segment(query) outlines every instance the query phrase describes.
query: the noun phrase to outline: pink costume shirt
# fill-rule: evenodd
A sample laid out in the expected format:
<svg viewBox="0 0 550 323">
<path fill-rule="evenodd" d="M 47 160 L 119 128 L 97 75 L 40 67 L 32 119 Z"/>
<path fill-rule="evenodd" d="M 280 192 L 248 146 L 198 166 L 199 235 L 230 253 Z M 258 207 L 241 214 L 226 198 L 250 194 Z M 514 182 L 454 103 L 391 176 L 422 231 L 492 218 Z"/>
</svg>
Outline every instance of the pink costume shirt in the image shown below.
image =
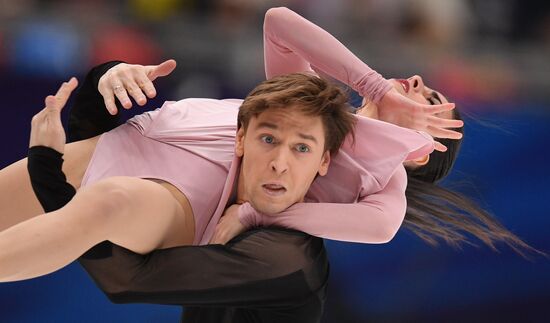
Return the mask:
<svg viewBox="0 0 550 323">
<path fill-rule="evenodd" d="M 240 159 L 234 156 L 237 112 L 242 100 L 185 99 L 177 102 L 168 102 L 162 108 L 134 117 L 126 124 L 102 135 L 84 178 L 83 186 L 109 176 L 131 176 L 145 178 L 158 178 L 169 182 L 185 194 L 192 206 L 196 224 L 194 244 L 208 244 L 216 226 L 226 207 L 235 201 L 229 201 L 240 169 Z M 281 213 L 269 215 L 256 212 L 248 202 L 239 207 L 239 219 L 247 227 L 257 225 L 277 225 L 299 230 L 320 237 L 345 241 L 379 243 L 390 240 L 402 223 L 406 208 L 406 174 L 401 162 L 423 156 L 433 151 L 433 139 L 427 134 L 402 128 L 380 121 L 357 116 L 356 141 L 354 147 L 348 137 L 337 155 L 332 158 L 328 174 L 315 180 L 307 194 L 304 203 L 297 203 Z M 330 75 L 351 86 L 361 94 L 376 102 L 390 89 L 389 83 L 357 58 L 332 36 L 288 9 L 278 9 L 268 12 L 264 26 L 266 70 L 268 78 L 278 74 L 302 71 L 311 71 L 310 64 L 316 69 Z"/>
</svg>

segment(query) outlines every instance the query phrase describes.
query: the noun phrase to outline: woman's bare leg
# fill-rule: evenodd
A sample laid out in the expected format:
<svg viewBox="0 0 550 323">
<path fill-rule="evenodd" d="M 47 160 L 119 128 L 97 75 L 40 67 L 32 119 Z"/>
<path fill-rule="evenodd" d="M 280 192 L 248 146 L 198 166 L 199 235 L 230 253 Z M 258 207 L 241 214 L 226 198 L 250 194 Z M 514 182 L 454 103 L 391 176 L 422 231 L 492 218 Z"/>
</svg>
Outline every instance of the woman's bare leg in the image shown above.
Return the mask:
<svg viewBox="0 0 550 323">
<path fill-rule="evenodd" d="M 132 251 L 143 254 L 159 248 L 164 248 L 189 244 L 192 240 L 182 234 L 187 223 L 183 209 L 177 200 L 166 188 L 152 181 L 128 177 L 112 177 L 83 188 L 64 208 L 27 220 L 0 233 L 0 282 L 12 281 L 26 279 L 48 274 L 65 266 L 76 259 L 92 246 L 104 240 L 109 240 Z"/>
<path fill-rule="evenodd" d="M 27 169 L 27 159 L 25 158 L 0 170 L 0 232 L 10 227 L 40 214 L 44 212 L 32 189 Z M 100 136 L 69 144 L 65 146 L 63 170 L 69 183 L 78 189 L 80 186 L 84 173 L 87 168 L 96 145 Z"/>
</svg>

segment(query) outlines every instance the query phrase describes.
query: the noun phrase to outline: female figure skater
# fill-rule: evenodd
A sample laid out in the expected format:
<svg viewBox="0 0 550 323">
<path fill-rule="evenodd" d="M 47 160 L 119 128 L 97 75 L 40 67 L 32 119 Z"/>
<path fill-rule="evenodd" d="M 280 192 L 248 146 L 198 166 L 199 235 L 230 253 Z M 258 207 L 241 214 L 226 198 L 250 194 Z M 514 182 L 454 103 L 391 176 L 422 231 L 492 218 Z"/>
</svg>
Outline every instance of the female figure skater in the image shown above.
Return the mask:
<svg viewBox="0 0 550 323">
<path fill-rule="evenodd" d="M 440 93 L 424 85 L 422 78 L 416 75 L 406 79 L 390 79 L 387 83 L 383 81 L 365 91 L 364 82 L 376 72 L 370 69 L 336 40 L 322 29 L 289 9 L 282 7 L 267 10 L 264 22 L 264 53 L 266 78 L 287 73 L 304 71 L 312 73 L 319 71 L 337 79 L 355 90 L 364 98 L 362 106 L 356 111 L 358 115 L 377 119 L 408 128 L 427 132 L 436 139 L 434 153 L 404 162 L 407 177 L 406 198 L 407 209 L 403 224 L 430 245 L 436 245 L 439 237 L 454 247 L 467 240 L 462 232 L 468 232 L 495 250 L 494 241 L 504 242 L 521 255 L 523 249 L 543 254 L 527 245 L 497 222 L 494 218 L 466 197 L 437 185 L 450 171 L 457 157 L 462 140 L 463 125 L 459 111 Z M 275 224 L 290 227 L 284 213 L 276 217 L 263 215 L 253 212 L 255 225 L 268 225 Z M 112 93 L 104 89 L 105 104 L 112 107 Z M 316 184 L 330 185 L 325 178 L 319 178 Z M 245 229 L 235 224 L 232 235 Z M 359 137 L 360 142 L 369 143 L 368 137 Z M 115 93 L 121 102 L 129 98 Z M 230 230 L 220 226 L 219 231 Z"/>
<path fill-rule="evenodd" d="M 346 192 L 345 196 L 341 195 L 336 197 L 336 202 L 341 202 L 338 204 L 300 203 L 294 206 L 286 212 L 286 211 L 276 216 L 271 216 L 257 212 L 245 203 L 237 208 L 233 207 L 229 207 L 223 219 L 229 221 L 230 218 L 229 213 L 235 213 L 238 211 L 241 222 L 246 223 L 260 222 L 256 219 L 260 218 L 265 224 L 267 219 L 274 220 L 272 223 L 287 225 L 319 236 L 350 241 L 373 242 L 383 242 L 388 240 L 392 237 L 402 220 L 402 215 L 397 209 L 397 212 L 382 212 L 373 215 L 374 210 L 370 208 L 371 214 L 366 214 L 371 217 L 361 216 L 361 212 L 364 216 L 367 209 L 353 208 L 348 210 L 353 210 L 353 214 L 346 217 L 346 221 L 339 221 L 325 222 L 329 218 L 324 216 L 328 213 L 324 213 L 322 217 L 318 217 L 322 208 L 333 207 L 332 211 L 339 211 L 343 205 L 342 203 L 351 203 L 346 201 L 352 194 L 357 202 L 357 190 L 360 190 L 360 203 L 356 203 L 356 206 L 362 206 L 366 203 L 372 202 L 377 203 L 381 203 L 395 204 L 390 202 L 394 202 L 399 205 L 398 209 L 402 207 L 404 214 L 404 203 L 398 196 L 400 191 L 404 188 L 405 184 L 403 180 L 404 173 L 399 170 L 399 168 L 392 167 L 380 173 L 385 176 L 376 176 L 376 167 L 374 167 L 374 174 L 363 169 L 353 174 L 357 175 L 362 172 L 366 172 L 366 177 L 370 177 L 367 181 L 370 187 L 355 187 Z M 349 76 L 353 79 L 347 79 L 347 83 L 358 89 L 361 94 L 370 94 L 370 101 L 378 105 L 379 111 L 384 111 L 380 108 L 383 107 L 388 103 L 403 102 L 409 105 L 416 106 L 418 111 L 419 104 L 415 104 L 405 99 L 400 97 L 396 91 L 390 90 L 391 86 L 388 86 L 387 82 L 377 74 L 359 61 L 340 44 L 332 38 L 323 34 L 324 38 L 316 39 L 322 42 L 327 42 L 331 45 L 337 46 L 341 51 L 346 57 L 337 57 L 346 63 L 339 63 L 343 65 L 343 70 L 335 70 L 336 75 L 331 75 L 345 80 L 345 76 Z M 67 160 L 65 171 L 68 175 L 69 181 L 73 180 L 78 188 L 78 180 L 82 175 L 83 169 L 87 169 L 78 166 L 82 164 L 83 158 L 85 162 L 83 164 L 88 165 L 86 161 L 90 159 L 91 152 L 95 149 L 94 158 L 99 155 L 97 150 L 102 146 L 97 144 L 97 138 L 74 144 L 74 147 L 68 148 L 66 156 Z M 451 134 L 443 129 L 449 126 L 453 128 L 460 126 L 457 122 L 444 122 L 443 119 L 432 115 L 450 110 L 451 105 L 444 105 L 435 108 L 420 106 L 424 109 L 424 125 L 429 124 L 429 127 L 435 127 L 432 129 L 438 129 L 442 134 L 437 137 L 443 137 L 447 136 L 451 138 L 456 138 L 456 133 Z M 178 204 L 184 209 L 191 210 L 190 206 L 184 195 L 177 191 L 172 185 L 165 182 L 160 182 L 161 186 L 165 188 L 179 203 L 174 203 L 165 190 L 161 190 L 156 186 L 148 184 L 143 184 L 151 187 L 151 191 L 159 189 L 159 195 L 166 195 L 166 202 L 164 206 L 169 205 L 173 205 L 173 207 L 178 208 Z M 421 145 L 417 137 L 415 145 L 409 146 L 404 148 L 399 146 L 401 156 L 399 163 L 408 157 L 416 157 L 411 159 L 413 160 L 426 155 L 427 147 L 426 140 Z M 398 131 L 397 129 L 386 127 L 389 125 L 369 121 L 360 117 L 358 120 L 358 129 L 357 133 L 360 138 L 366 138 L 371 139 L 374 137 L 362 137 L 368 133 L 367 128 L 373 129 L 379 126 L 378 130 L 385 128 L 392 131 Z M 7 230 L 0 235 L 0 243 L 3 242 L 7 245 L 14 245 L 14 242 L 23 239 L 13 232 L 21 231 L 20 229 L 24 226 L 19 225 L 11 230 Z M 131 80 L 125 79 L 124 81 L 129 83 L 116 84 L 111 88 L 117 95 L 123 91 L 122 87 L 129 90 L 130 94 L 140 92 L 140 88 L 146 91 L 147 84 L 145 81 L 143 84 L 137 83 L 138 89 L 131 88 Z M 324 183 L 323 185 L 317 185 L 319 191 L 311 190 L 314 192 L 310 194 L 310 199 L 321 202 L 325 201 L 326 196 L 335 197 L 331 195 L 322 195 L 331 192 Z M 207 243 L 213 234 L 213 226 L 209 226 L 213 223 L 216 224 L 219 216 L 211 220 L 208 227 L 202 231 L 207 233 L 202 238 L 194 241 L 196 243 Z M 186 238 L 180 233 L 175 230 L 164 234 L 167 236 L 173 235 L 175 240 L 167 240 L 176 241 L 174 245 L 180 245 L 193 242 L 187 235 L 187 240 L 180 240 Z M 9 169 L 2 174 L 5 179 L 22 179 L 21 172 L 17 173 L 17 166 L 21 167 L 21 163 Z M 330 62 L 326 62 L 324 57 L 317 58 L 313 57 L 311 60 L 313 64 L 321 70 L 329 74 L 334 71 L 329 69 L 323 70 L 322 67 L 330 66 Z M 55 110 L 60 108 L 59 102 L 63 102 L 74 85 L 74 82 L 65 85 L 57 99 L 58 101 Z M 155 115 L 151 113 L 140 116 L 134 120 L 136 128 L 142 127 L 144 122 L 151 122 Z M 379 192 L 385 191 L 384 195 L 392 197 L 388 200 L 377 200 L 375 199 L 369 200 L 367 196 L 375 196 Z M 67 253 L 77 254 L 83 252 L 81 244 L 78 248 L 64 248 Z M 4 253 L 4 259 L 25 258 L 31 257 L 22 257 L 17 253 L 22 250 L 16 251 L 6 257 Z M 38 274 L 35 272 L 28 272 L 9 279 L 19 279 Z M 354 154 L 352 150 L 344 152 L 359 160 L 366 155 Z M 150 245 L 141 249 L 140 246 L 131 249 L 140 252 L 145 252 L 150 251 Z M 66 219 L 62 217 L 54 220 L 56 226 L 64 221 L 71 221 L 67 215 Z M 309 228 L 306 227 L 311 225 L 311 220 L 302 222 L 297 219 L 314 219 L 319 222 Z M 183 228 L 193 227 L 185 223 L 180 222 L 175 226 L 179 226 Z M 73 157 L 69 151 L 76 152 L 85 152 L 78 157 Z M 350 226 L 350 223 L 344 224 L 348 219 L 361 219 L 361 221 L 352 221 L 354 224 Z M 103 240 L 98 241 L 90 241 L 86 242 L 88 247 Z M 409 136 L 402 132 L 404 138 L 410 139 L 414 141 L 410 132 Z M 51 264 L 46 264 L 41 270 L 52 270 L 47 268 L 51 268 Z M 403 84 L 402 88 L 408 93 L 403 80 L 399 84 Z M 121 194 L 121 189 L 112 191 L 115 194 Z M 366 68 L 367 73 L 354 73 L 351 71 L 365 71 Z M 356 224 L 361 223 L 363 226 L 358 231 Z M 398 159 L 391 156 L 393 164 Z M 381 228 L 384 233 L 381 235 L 377 233 Z M 37 263 L 33 261 L 32 266 L 36 269 Z M 84 223 L 84 228 L 89 227 L 88 223 Z M 514 241 L 510 239 L 503 239 L 507 242 Z M 77 208 L 73 206 L 74 212 L 78 212 Z M 135 233 L 129 232 L 127 238 Z M 270 137 L 268 141 L 275 140 L 275 138 Z M 343 183 L 343 188 L 350 183 Z M 30 264 L 22 267 L 31 268 Z M 174 227 L 173 222 L 167 226 Z M 274 187 L 273 190 L 279 190 L 279 187 Z M 159 206 L 151 206 L 158 210 Z M 72 202 L 66 208 L 70 208 L 72 203 L 77 204 Z M 353 78 L 359 75 L 361 79 Z M 139 221 L 139 219 L 132 219 L 132 221 Z M 232 223 L 239 223 L 239 221 L 232 221 Z M 129 188 L 123 185 L 118 187 Z M 162 197 L 159 203 L 163 204 Z M 365 192 L 369 193 L 366 195 L 361 195 Z M 29 186 L 26 193 L 30 192 Z M 494 235 L 497 239 L 501 236 Z M 339 180 L 335 176 L 333 180 Z M 90 221 L 97 221 L 96 218 Z M 334 229 L 335 224 L 339 225 Z M 342 165 L 346 165 L 344 160 Z M 131 220 L 127 218 L 123 221 Z M 121 102 L 125 103 L 124 98 Z M 47 109 L 48 112 L 53 109 Z M 383 95 L 384 99 L 380 100 Z M 356 229 L 356 231 L 350 230 L 351 229 Z M 368 123 L 369 127 L 365 127 Z M 77 158 L 81 158 L 80 162 Z M 487 232 L 492 228 L 488 230 L 484 228 Z M 159 247 L 157 243 L 155 247 Z M 1 207 L 4 207 L 4 202 Z M 21 225 L 26 225 L 26 222 Z M 214 235 L 214 240 L 217 238 Z M 147 129 L 140 129 L 143 131 Z M 425 158 L 421 160 L 424 162 Z M 134 180 L 127 180 L 129 182 Z M 276 219 L 283 219 L 279 221 Z M 160 247 L 167 247 L 162 245 Z M 363 123 L 365 124 L 359 127 Z M 390 210 L 396 211 L 396 209 Z M 52 105 L 51 101 L 49 104 Z M 356 66 L 358 64 L 361 66 Z"/>
<path fill-rule="evenodd" d="M 383 151 L 389 168 L 364 173 L 369 163 L 364 156 L 368 149 L 352 149 L 349 142 L 338 157 L 334 155 L 351 129 L 355 118 L 347 112 L 343 92 L 320 78 L 303 74 L 290 74 L 276 77 L 261 84 L 243 101 L 238 111 L 239 128 L 228 126 L 236 115 L 238 106 L 231 101 L 200 99 L 183 100 L 150 113 L 139 115 L 126 124 L 102 136 L 83 180 L 86 184 L 65 207 L 18 224 L 0 233 L 0 280 L 7 281 L 25 279 L 50 272 L 74 260 L 95 244 L 108 240 L 139 253 L 148 253 L 154 249 L 193 244 L 206 244 L 211 238 L 208 220 L 215 225 L 228 202 L 253 205 L 256 210 L 270 214 L 285 211 L 289 206 L 302 201 L 315 176 L 325 176 L 332 156 L 337 166 L 353 160 L 358 164 L 351 170 L 332 171 L 330 177 L 347 176 L 363 172 L 362 190 L 375 190 L 377 184 L 382 186 L 381 191 L 363 194 L 358 203 L 321 203 L 327 207 L 338 208 L 344 212 L 343 222 L 353 221 L 364 226 L 362 232 L 351 232 L 351 223 L 329 227 L 327 223 L 311 227 L 324 231 L 323 236 L 336 238 L 348 236 L 352 240 L 383 242 L 391 239 L 392 230 L 399 226 L 395 216 L 383 217 L 386 210 L 390 215 L 404 213 L 404 183 L 392 175 L 406 157 L 432 152 L 433 146 L 431 139 L 410 130 L 379 122 L 364 120 L 359 129 L 366 127 L 384 136 L 368 136 L 386 145 L 376 148 Z M 43 144 L 35 133 L 45 126 L 60 124 L 49 119 L 59 116 L 59 112 L 76 83 L 74 79 L 63 85 L 56 97 L 47 97 L 45 110 L 33 118 L 31 149 Z M 166 179 L 178 185 L 178 193 L 146 179 Z M 64 137 L 54 130 L 53 147 L 63 153 Z M 162 162 L 166 159 L 180 161 L 193 173 L 186 171 L 176 162 L 174 166 Z M 318 203 L 299 203 L 314 206 L 312 210 L 305 208 L 301 212 L 317 212 Z M 371 220 L 358 221 L 366 212 L 372 216 Z M 126 153 L 118 159 L 115 152 L 122 149 Z M 136 160 L 143 151 L 148 160 Z M 394 138 L 405 140 L 404 144 Z"/>
</svg>

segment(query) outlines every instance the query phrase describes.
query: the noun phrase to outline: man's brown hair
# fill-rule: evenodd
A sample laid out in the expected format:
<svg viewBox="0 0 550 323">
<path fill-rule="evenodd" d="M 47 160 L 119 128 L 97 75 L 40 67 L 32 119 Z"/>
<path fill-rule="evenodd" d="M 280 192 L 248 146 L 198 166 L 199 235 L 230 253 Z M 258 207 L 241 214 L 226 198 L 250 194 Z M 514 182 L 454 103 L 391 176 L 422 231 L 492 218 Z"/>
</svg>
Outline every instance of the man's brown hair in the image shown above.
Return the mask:
<svg viewBox="0 0 550 323">
<path fill-rule="evenodd" d="M 256 117 L 268 109 L 275 108 L 280 109 L 296 108 L 307 116 L 321 116 L 325 134 L 325 151 L 329 150 L 332 155 L 336 154 L 349 132 L 354 138 L 354 126 L 357 119 L 350 113 L 346 95 L 340 88 L 317 76 L 301 73 L 294 73 L 275 77 L 261 83 L 250 92 L 240 107 L 238 115 L 238 126 L 246 131 L 251 118 Z"/>
</svg>

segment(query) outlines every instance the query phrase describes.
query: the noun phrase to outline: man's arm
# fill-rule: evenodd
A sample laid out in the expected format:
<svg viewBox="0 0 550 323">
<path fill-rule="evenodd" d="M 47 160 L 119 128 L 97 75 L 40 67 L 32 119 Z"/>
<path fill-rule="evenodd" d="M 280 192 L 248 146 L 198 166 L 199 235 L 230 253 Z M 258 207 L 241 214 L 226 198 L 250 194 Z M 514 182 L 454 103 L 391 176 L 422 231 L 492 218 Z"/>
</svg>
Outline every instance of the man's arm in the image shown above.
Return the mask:
<svg viewBox="0 0 550 323">
<path fill-rule="evenodd" d="M 295 306 L 307 301 L 323 290 L 328 276 L 328 264 L 322 240 L 302 233 L 280 229 L 249 231 L 239 236 L 226 245 L 216 245 L 180 247 L 154 251 L 148 255 L 142 256 L 115 245 L 111 244 L 110 256 L 96 259 L 81 258 L 80 262 L 99 286 L 114 303 L 138 302 L 168 304 L 178 304 L 186 306 L 226 306 L 256 308 L 283 307 Z"/>
</svg>

